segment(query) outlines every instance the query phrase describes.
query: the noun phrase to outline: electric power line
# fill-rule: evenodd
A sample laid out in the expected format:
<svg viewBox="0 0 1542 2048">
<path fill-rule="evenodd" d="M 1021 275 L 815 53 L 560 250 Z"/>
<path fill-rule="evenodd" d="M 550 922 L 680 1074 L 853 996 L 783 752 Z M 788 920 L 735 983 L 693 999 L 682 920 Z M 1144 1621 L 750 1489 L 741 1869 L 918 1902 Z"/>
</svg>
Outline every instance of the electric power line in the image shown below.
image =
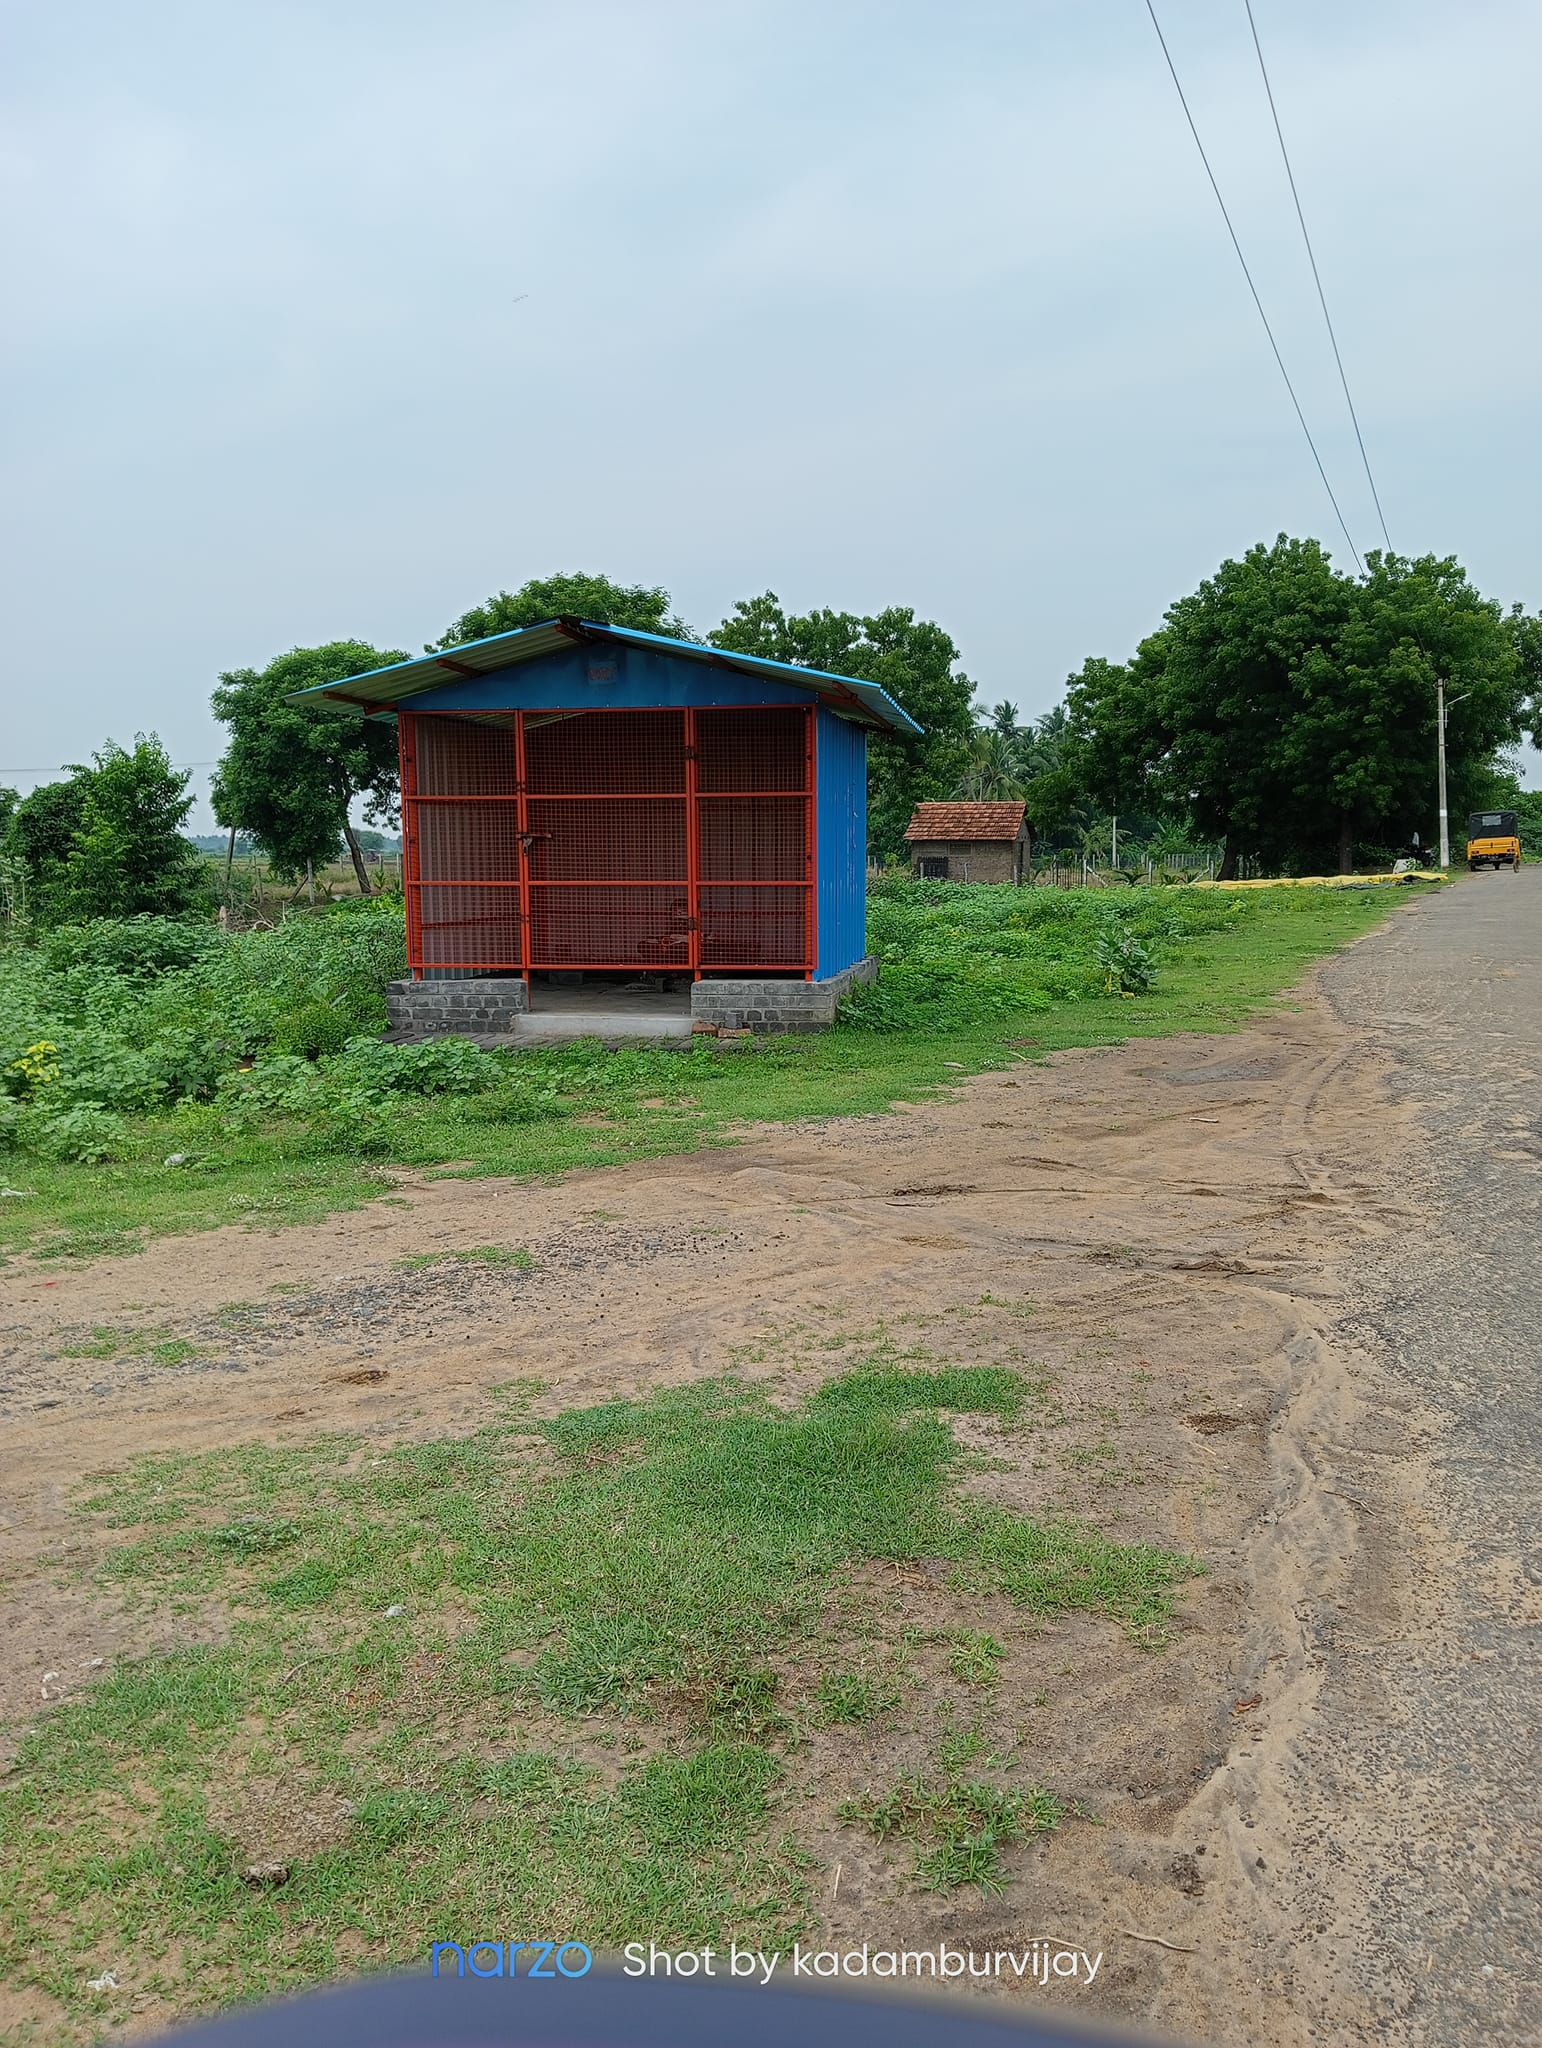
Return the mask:
<svg viewBox="0 0 1542 2048">
<path fill-rule="evenodd" d="M 1391 541 L 1341 356 L 1281 126 L 1250 0 L 1244 0 L 1257 56 L 1291 192 L 1350 417 L 1386 546 L 1392 552 Z"/>
<path fill-rule="evenodd" d="M 13 775 L 27 777 L 70 773 L 75 764 L 62 764 L 54 768 L 38 770 L 34 769 L 0 768 L 0 776 Z M 178 771 L 211 768 L 220 764 L 216 761 L 188 763 L 168 763 L 169 766 Z"/>
<path fill-rule="evenodd" d="M 1189 127 L 1275 359 L 1319 475 L 1358 568 L 1363 574 L 1363 564 L 1333 490 L 1276 340 L 1196 124 L 1155 11 L 1153 0 L 1145 1 Z"/>
</svg>

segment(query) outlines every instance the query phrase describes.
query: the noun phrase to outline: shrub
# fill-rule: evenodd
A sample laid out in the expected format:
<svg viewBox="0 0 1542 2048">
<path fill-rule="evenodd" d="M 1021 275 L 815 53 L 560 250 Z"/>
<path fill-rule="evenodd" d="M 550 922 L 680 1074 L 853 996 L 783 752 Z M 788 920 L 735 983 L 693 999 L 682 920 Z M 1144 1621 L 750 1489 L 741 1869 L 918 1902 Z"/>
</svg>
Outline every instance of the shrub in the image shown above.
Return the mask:
<svg viewBox="0 0 1542 2048">
<path fill-rule="evenodd" d="M 61 1070 L 58 1060 L 58 1047 L 50 1040 L 38 1040 L 18 1054 L 4 1069 L 3 1076 L 7 1092 L 16 1098 L 27 1099 L 59 1080 Z"/>
<path fill-rule="evenodd" d="M 354 1038 L 332 1070 L 355 1085 L 385 1093 L 422 1095 L 479 1093 L 498 1082 L 506 1069 L 498 1056 L 460 1037 L 446 1036 L 408 1045 L 387 1045 L 366 1037 Z"/>
<path fill-rule="evenodd" d="M 45 935 L 39 948 L 41 959 L 56 973 L 84 967 L 96 974 L 112 974 L 144 979 L 189 967 L 218 949 L 221 942 L 218 929 L 207 921 L 146 914 L 127 918 L 104 918 L 56 927 Z"/>
<path fill-rule="evenodd" d="M 84 1104 L 55 1112 L 33 1104 L 18 1120 L 17 1137 L 23 1149 L 47 1159 L 93 1165 L 121 1157 L 129 1134 L 121 1120 L 97 1104 Z"/>
<path fill-rule="evenodd" d="M 1149 992 L 1157 974 L 1151 949 L 1130 929 L 1111 925 L 1097 938 L 1094 948 L 1095 957 L 1105 976 L 1103 992 L 1108 995 L 1137 995 Z"/>
<path fill-rule="evenodd" d="M 313 1060 L 323 1054 L 340 1052 L 353 1034 L 349 1019 L 332 1003 L 318 999 L 303 1004 L 281 1017 L 274 1028 L 271 1041 L 275 1051 L 282 1055 L 303 1055 Z"/>
</svg>

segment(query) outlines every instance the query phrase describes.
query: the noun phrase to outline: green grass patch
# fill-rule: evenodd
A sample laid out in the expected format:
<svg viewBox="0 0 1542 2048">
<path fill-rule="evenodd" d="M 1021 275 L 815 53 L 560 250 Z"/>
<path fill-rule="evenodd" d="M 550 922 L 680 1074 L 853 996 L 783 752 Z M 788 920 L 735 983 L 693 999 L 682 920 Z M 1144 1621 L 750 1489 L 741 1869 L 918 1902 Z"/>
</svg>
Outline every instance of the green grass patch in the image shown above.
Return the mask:
<svg viewBox="0 0 1542 2048">
<path fill-rule="evenodd" d="M 923 1890 L 950 1891 L 972 1884 L 984 1895 L 1002 1891 L 1001 1850 L 1026 1836 L 1053 1830 L 1064 1816 L 1061 1802 L 1041 1789 L 1007 1790 L 979 1777 L 967 1776 L 945 1753 L 942 1766 L 936 1773 L 908 1775 L 882 1796 L 843 1802 L 839 1816 L 849 1824 L 864 1827 L 881 1841 L 895 1837 L 914 1845 L 913 1879 Z"/>
<path fill-rule="evenodd" d="M 964 1459 L 945 1412 L 1011 1413 L 1029 1395 L 983 1369 L 854 1372 L 791 1412 L 731 1378 L 539 1421 L 517 1412 L 472 1434 L 380 1450 L 350 1437 L 147 1459 L 100 1485 L 79 1506 L 123 1536 L 101 1575 L 128 1598 L 224 1612 L 224 1640 L 123 1664 L 37 1726 L 0 1791 L 0 1971 L 90 2017 L 89 1979 L 134 1957 L 137 1989 L 154 1977 L 178 2010 L 278 1991 L 372 1961 L 408 1965 L 437 1937 L 489 1922 L 610 1946 L 628 1940 L 784 1942 L 810 1918 L 805 1864 L 778 1815 L 787 1755 L 814 1725 L 873 1720 L 899 1703 L 892 1674 L 827 1670 L 815 1682 L 780 1682 L 771 1659 L 820 1640 L 832 1598 L 874 1560 L 946 1560 L 959 1590 L 1005 1593 L 1029 1615 L 1091 1610 L 1145 1642 L 1156 1640 L 1194 1561 L 1076 1524 L 1038 1524 L 965 1494 L 953 1483 Z M 1037 1822 L 1027 1794 L 987 1805 L 964 1739 L 943 1760 L 957 1785 L 909 1791 L 868 1824 L 917 1841 L 928 1882 L 992 1884 L 1000 1847 Z M 627 1761 L 609 1786 L 583 1760 L 583 1745 L 604 1736 Z M 319 1841 L 293 1840 L 295 1806 L 328 1817 Z M 281 1865 L 282 1883 L 248 1872 Z"/>
<path fill-rule="evenodd" d="M 175 1366 L 200 1356 L 199 1346 L 188 1340 L 166 1336 L 163 1331 L 154 1329 L 134 1329 L 103 1325 L 93 1327 L 89 1336 L 58 1347 L 54 1355 L 63 1359 L 113 1359 L 125 1357 L 143 1357 L 158 1365 Z"/>
<path fill-rule="evenodd" d="M 871 900 L 870 943 L 884 960 L 880 983 L 849 1006 L 839 1030 L 797 1038 L 605 1050 L 594 1044 L 494 1056 L 457 1041 L 396 1050 L 363 1040 L 313 1062 L 273 1051 L 279 1020 L 317 984 L 365 1030 L 396 960 L 387 915 L 378 909 L 245 939 L 156 978 L 63 966 L 13 948 L 0 981 L 0 1056 L 44 1038 L 58 1045 L 59 1077 L 30 1102 L 0 1104 L 0 1143 L 23 1147 L 4 1171 L 22 1197 L 0 1203 L 0 1247 L 74 1260 L 136 1251 L 149 1235 L 230 1225 L 280 1229 L 391 1195 L 390 1164 L 465 1175 L 540 1177 L 733 1141 L 742 1123 L 876 1111 L 925 1097 L 974 1073 L 1066 1048 L 1188 1031 L 1234 1031 L 1323 954 L 1357 937 L 1395 907 L 1392 891 L 1052 891 L 901 882 L 880 884 Z M 1151 958 L 1155 979 L 1143 994 L 1109 995 L 1097 948 L 1110 933 L 1131 935 Z M 54 1156 L 72 1142 L 93 1152 L 86 1160 Z"/>
<path fill-rule="evenodd" d="M 862 1725 L 876 1720 L 899 1705 L 901 1697 L 900 1685 L 891 1677 L 856 1671 L 824 1673 L 817 1686 L 816 1698 L 824 1719 L 831 1724 Z"/>
<path fill-rule="evenodd" d="M 949 1659 L 950 1670 L 961 1683 L 977 1686 L 995 1684 L 1005 1652 L 1001 1643 L 990 1633 L 964 1630 L 954 1633 Z"/>
</svg>

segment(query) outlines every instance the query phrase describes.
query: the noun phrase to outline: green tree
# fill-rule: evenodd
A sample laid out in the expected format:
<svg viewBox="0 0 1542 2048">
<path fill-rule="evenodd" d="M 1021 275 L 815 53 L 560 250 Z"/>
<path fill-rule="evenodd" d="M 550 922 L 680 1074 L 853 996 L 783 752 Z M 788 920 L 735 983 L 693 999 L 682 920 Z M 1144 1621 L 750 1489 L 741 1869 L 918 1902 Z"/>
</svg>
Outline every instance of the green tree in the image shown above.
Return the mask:
<svg viewBox="0 0 1542 2048">
<path fill-rule="evenodd" d="M 912 609 L 896 607 L 865 617 L 825 610 L 789 618 L 773 592 L 737 602 L 729 618 L 707 637 L 719 647 L 869 681 L 884 689 L 923 729 L 918 738 L 875 732 L 869 738 L 869 843 L 883 857 L 903 853 L 905 828 L 918 800 L 951 796 L 968 766 L 974 733 L 973 684 L 957 667 L 959 650 L 939 625 L 917 619 Z"/>
<path fill-rule="evenodd" d="M 213 809 L 221 825 L 250 833 L 270 859 L 277 874 L 293 879 L 335 856 L 340 840 L 348 847 L 361 893 L 369 894 L 369 878 L 349 815 L 351 805 L 362 796 L 370 818 L 390 823 L 400 793 L 396 723 L 363 716 L 343 706 L 332 709 L 288 702 L 293 693 L 407 659 L 405 654 L 350 640 L 311 648 L 297 648 L 273 660 L 264 670 L 244 669 L 222 674 L 210 700 L 216 717 L 229 728 L 230 741 L 212 782 Z"/>
<path fill-rule="evenodd" d="M 19 865 L 25 875 L 30 914 L 45 924 L 68 915 L 68 873 L 76 835 L 83 820 L 88 770 L 75 768 L 67 779 L 40 785 L 18 803 L 7 825 L 5 854 Z"/>
<path fill-rule="evenodd" d="M 68 862 L 64 890 L 68 911 L 75 917 L 125 917 L 146 913 L 173 916 L 190 908 L 202 894 L 203 868 L 198 852 L 182 834 L 191 803 L 188 774 L 174 769 L 159 738 L 140 734 L 130 751 L 109 740 L 93 757 L 94 768 L 75 771 L 84 781 L 83 799 Z"/>
<path fill-rule="evenodd" d="M 961 798 L 986 801 L 1018 798 L 1023 794 L 1022 760 L 1015 734 L 1005 734 L 993 723 L 976 729 L 972 737 L 968 764 L 955 789 L 955 794 Z"/>
<path fill-rule="evenodd" d="M 41 924 L 95 916 L 174 915 L 193 906 L 201 892 L 202 862 L 181 830 L 191 807 L 187 774 L 174 770 L 158 737 L 138 735 L 130 751 L 109 740 L 90 765 L 72 765 L 67 779 L 39 786 L 15 806 L 5 833 L 4 851 L 25 873 L 30 912 Z"/>
<path fill-rule="evenodd" d="M 1526 700 L 1522 712 L 1522 723 L 1535 746 L 1542 749 L 1542 616 L 1526 614 L 1523 606 L 1516 603 L 1505 620 L 1505 627 L 1515 654 Z"/>
<path fill-rule="evenodd" d="M 1527 859 L 1536 860 L 1542 859 L 1542 790 L 1524 791 L 1517 787 L 1513 799 L 1507 807 L 1515 809 L 1517 813 L 1518 831 L 1523 854 Z"/>
<path fill-rule="evenodd" d="M 530 580 L 513 593 L 503 591 L 465 613 L 426 651 L 430 652 L 546 621 L 564 615 L 680 639 L 694 638 L 690 628 L 673 612 L 670 594 L 662 588 L 620 585 L 605 576 L 575 573 Z"/>
<path fill-rule="evenodd" d="M 1235 875 L 1242 854 L 1254 852 L 1271 864 L 1352 866 L 1355 844 L 1397 843 L 1434 820 L 1436 678 L 1465 700 L 1448 731 L 1452 790 L 1483 768 L 1518 723 L 1521 680 L 1513 633 L 1452 560 L 1371 555 L 1363 579 L 1337 575 L 1319 544 L 1280 536 L 1272 547 L 1257 546 L 1169 608 L 1164 625 L 1123 665 L 1092 659 L 1069 684 L 1070 769 L 1109 809 L 1185 819 L 1198 838 L 1223 842 L 1222 876 Z"/>
<path fill-rule="evenodd" d="M 1026 774 L 1031 778 L 1053 772 L 1061 767 L 1068 742 L 1069 724 L 1066 706 L 1062 703 L 1034 720 L 1031 726 L 1018 732 L 1018 745 Z"/>
<path fill-rule="evenodd" d="M 1436 781 L 1436 681 L 1444 680 L 1449 711 L 1447 739 L 1448 780 L 1453 817 L 1468 809 L 1473 791 L 1492 773 L 1497 750 L 1518 736 L 1525 686 L 1516 644 L 1498 604 L 1480 597 L 1454 559 L 1371 554 L 1331 661 L 1337 688 L 1313 695 L 1294 721 L 1287 753 L 1295 773 L 1294 792 L 1305 815 L 1313 795 L 1331 812 L 1343 869 L 1356 839 L 1404 841 L 1413 821 L 1431 819 Z"/>
<path fill-rule="evenodd" d="M 1350 614 L 1353 585 L 1335 573 L 1319 544 L 1281 536 L 1272 548 L 1256 545 L 1240 562 L 1228 561 L 1193 594 L 1170 607 L 1163 629 L 1143 642 L 1127 666 L 1092 660 L 1073 681 L 1067 697 L 1087 783 L 1111 810 L 1186 811 L 1199 836 L 1224 842 L 1222 875 L 1233 876 L 1244 851 L 1276 850 L 1284 838 L 1301 832 L 1300 800 L 1312 800 L 1311 834 L 1321 832 L 1320 804 L 1308 787 L 1309 769 L 1291 757 L 1292 719 L 1309 699 L 1333 700 L 1332 650 Z"/>
</svg>

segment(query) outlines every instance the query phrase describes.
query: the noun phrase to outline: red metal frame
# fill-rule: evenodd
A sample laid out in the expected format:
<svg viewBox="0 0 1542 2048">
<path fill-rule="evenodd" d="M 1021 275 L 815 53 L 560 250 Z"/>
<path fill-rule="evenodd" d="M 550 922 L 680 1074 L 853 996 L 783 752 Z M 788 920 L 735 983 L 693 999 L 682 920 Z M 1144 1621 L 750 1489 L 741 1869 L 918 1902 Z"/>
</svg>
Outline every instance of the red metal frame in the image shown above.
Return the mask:
<svg viewBox="0 0 1542 2048">
<path fill-rule="evenodd" d="M 520 856 L 517 862 L 522 961 L 527 992 L 527 1008 L 531 976 L 529 960 L 530 909 L 528 848 L 530 843 L 526 776 L 524 713 L 516 713 L 514 722 L 516 773 L 516 815 L 519 837 Z"/>
<path fill-rule="evenodd" d="M 699 785 L 696 714 L 693 706 L 684 710 L 684 732 L 687 854 L 687 924 L 688 962 L 693 979 L 700 979 L 701 961 L 700 840 Z"/>
<path fill-rule="evenodd" d="M 611 709 L 399 714 L 408 956 L 415 977 L 432 968 L 498 972 L 561 968 L 703 973 L 778 971 L 812 977 L 816 955 L 814 709 L 802 707 L 802 747 L 794 741 L 786 706 L 715 711 L 657 706 L 638 711 Z M 679 721 L 681 778 L 675 788 L 541 787 L 542 780 L 568 781 L 588 762 L 595 780 L 621 782 L 651 763 L 673 782 L 674 748 L 642 719 Z M 800 756 L 801 788 L 703 787 L 703 749 L 715 772 L 737 767 L 729 781 L 753 781 Z M 530 732 L 609 717 L 611 728 L 589 727 L 566 753 L 545 744 L 531 761 Z M 466 730 L 441 752 L 444 724 L 466 720 L 490 728 L 482 734 Z M 469 786 L 448 790 L 422 786 L 457 773 Z M 559 823 L 569 805 L 579 830 L 568 835 Z M 499 807 L 513 805 L 513 834 L 499 820 Z M 501 907 L 511 890 L 518 904 L 512 918 Z M 797 940 L 790 943 L 789 912 L 796 917 Z"/>
</svg>

